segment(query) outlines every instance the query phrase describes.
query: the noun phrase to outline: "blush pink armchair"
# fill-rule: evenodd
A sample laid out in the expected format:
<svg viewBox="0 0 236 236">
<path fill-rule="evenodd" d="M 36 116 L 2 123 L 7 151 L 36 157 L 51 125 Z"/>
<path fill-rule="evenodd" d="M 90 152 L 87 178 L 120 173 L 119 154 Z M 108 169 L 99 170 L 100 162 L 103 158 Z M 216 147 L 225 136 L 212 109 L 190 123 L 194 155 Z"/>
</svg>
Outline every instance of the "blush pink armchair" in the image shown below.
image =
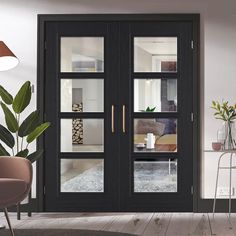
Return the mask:
<svg viewBox="0 0 236 236">
<path fill-rule="evenodd" d="M 26 198 L 30 190 L 32 181 L 32 164 L 27 159 L 18 157 L 0 157 L 0 209 L 4 210 L 5 215 L 9 228 L 11 232 L 12 236 L 14 236 L 14 234 L 10 221 L 8 214 L 7 208 L 11 206 L 16 205 Z"/>
</svg>

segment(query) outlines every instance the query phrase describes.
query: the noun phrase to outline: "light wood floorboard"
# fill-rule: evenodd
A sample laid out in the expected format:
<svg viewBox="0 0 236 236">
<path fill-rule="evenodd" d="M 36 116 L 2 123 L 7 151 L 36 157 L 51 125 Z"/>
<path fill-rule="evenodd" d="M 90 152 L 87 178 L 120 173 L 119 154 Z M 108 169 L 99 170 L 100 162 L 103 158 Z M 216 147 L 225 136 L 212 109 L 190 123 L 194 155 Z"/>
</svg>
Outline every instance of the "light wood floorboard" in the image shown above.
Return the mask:
<svg viewBox="0 0 236 236">
<path fill-rule="evenodd" d="M 211 235 L 211 228 L 208 216 L 208 214 L 205 214 L 195 213 L 192 215 L 190 231 L 190 235 L 198 236 L 202 236 L 202 235 L 206 236 Z"/>
<path fill-rule="evenodd" d="M 192 214 L 194 213 L 186 213 L 184 214 L 180 213 L 176 213 L 174 214 L 173 214 L 169 225 L 167 229 L 166 235 L 169 236 L 182 236 L 189 235 L 191 226 L 191 222 Z"/>
<path fill-rule="evenodd" d="M 137 213 L 133 215 L 133 216 L 130 220 L 125 226 L 122 231 L 122 232 L 127 233 L 139 235 L 143 235 L 144 232 L 151 219 L 153 216 L 153 214 L 147 213 Z"/>
<path fill-rule="evenodd" d="M 229 219 L 228 214 L 224 213 L 220 213 L 222 214 L 215 214 L 214 219 L 212 215 L 213 214 L 209 214 L 209 219 L 211 227 L 212 233 L 212 235 L 232 236 L 236 236 L 236 235 L 234 232 L 231 224 L 232 223 L 230 222 L 235 220 L 235 217 L 231 217 L 231 221 Z"/>
<path fill-rule="evenodd" d="M 123 230 L 127 223 L 131 220 L 134 215 L 135 214 L 129 213 L 124 213 L 122 214 L 118 214 L 111 223 L 111 224 L 106 225 L 106 227 L 102 230 L 106 231 L 117 232 L 124 232 L 124 230 Z"/>
<path fill-rule="evenodd" d="M 155 235 L 162 236 L 166 235 L 166 232 L 170 223 L 170 221 L 172 217 L 172 213 L 154 213 L 150 221 L 146 227 L 145 230 L 142 235 L 144 236 L 148 236 Z"/>
<path fill-rule="evenodd" d="M 236 236 L 236 214 L 231 214 L 230 219 L 227 213 L 216 213 L 214 219 L 211 213 L 207 214 L 208 213 L 34 213 L 32 217 L 27 217 L 27 214 L 23 213 L 21 221 L 17 221 L 15 213 L 10 213 L 10 217 L 12 224 L 15 229 L 45 228 L 51 229 L 56 228 L 82 229 L 103 231 L 120 232 L 143 236 L 206 236 L 210 235 L 225 236 Z M 7 224 L 3 215 L 1 212 L 0 219 L 0 223 Z"/>
</svg>

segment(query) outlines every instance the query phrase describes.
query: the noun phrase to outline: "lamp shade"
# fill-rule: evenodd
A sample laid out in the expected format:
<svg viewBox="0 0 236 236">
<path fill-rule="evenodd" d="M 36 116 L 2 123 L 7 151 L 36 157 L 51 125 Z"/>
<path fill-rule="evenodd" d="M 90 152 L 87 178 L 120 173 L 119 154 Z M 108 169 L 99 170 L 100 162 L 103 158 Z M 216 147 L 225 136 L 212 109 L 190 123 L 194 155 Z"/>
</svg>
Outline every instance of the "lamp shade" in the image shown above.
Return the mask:
<svg viewBox="0 0 236 236">
<path fill-rule="evenodd" d="M 5 71 L 14 68 L 19 62 L 18 58 L 13 54 L 13 53 L 6 45 L 3 41 L 0 41 L 0 71 Z"/>
</svg>

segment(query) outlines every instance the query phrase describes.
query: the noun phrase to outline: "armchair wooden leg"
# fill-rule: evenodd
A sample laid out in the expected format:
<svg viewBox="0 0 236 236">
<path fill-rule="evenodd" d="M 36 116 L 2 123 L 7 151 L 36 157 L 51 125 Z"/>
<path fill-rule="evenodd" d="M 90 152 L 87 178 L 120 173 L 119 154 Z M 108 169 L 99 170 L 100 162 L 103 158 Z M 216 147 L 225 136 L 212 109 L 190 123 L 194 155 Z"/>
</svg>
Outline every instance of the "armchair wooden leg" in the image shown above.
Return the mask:
<svg viewBox="0 0 236 236">
<path fill-rule="evenodd" d="M 15 206 L 17 206 L 17 220 L 21 220 L 21 216 L 20 203 L 19 203 Z"/>
<path fill-rule="evenodd" d="M 31 188 L 28 196 L 28 217 L 31 217 L 32 216 L 31 207 L 31 196 L 32 198 L 31 194 L 32 196 L 31 190 Z"/>
<path fill-rule="evenodd" d="M 12 228 L 8 214 L 7 208 L 4 208 L 4 211 L 7 222 L 12 236 L 14 236 L 14 232 Z"/>
</svg>

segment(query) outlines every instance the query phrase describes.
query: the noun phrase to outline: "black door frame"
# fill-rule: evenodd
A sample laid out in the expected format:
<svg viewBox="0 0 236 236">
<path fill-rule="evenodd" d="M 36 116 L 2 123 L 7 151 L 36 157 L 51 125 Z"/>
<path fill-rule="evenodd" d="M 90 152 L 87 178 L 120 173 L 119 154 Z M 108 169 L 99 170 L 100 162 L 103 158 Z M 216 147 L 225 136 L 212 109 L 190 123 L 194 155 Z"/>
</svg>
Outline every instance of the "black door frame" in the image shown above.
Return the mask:
<svg viewBox="0 0 236 236">
<path fill-rule="evenodd" d="M 200 31 L 199 29 L 200 25 L 200 14 L 100 14 L 96 15 L 92 14 L 72 15 L 66 15 L 38 15 L 38 52 L 37 83 L 37 106 L 40 111 L 40 116 L 41 120 L 45 120 L 44 101 L 45 68 L 44 63 L 46 45 L 45 36 L 45 25 L 49 22 L 56 21 L 60 22 L 81 21 L 99 21 L 103 22 L 108 21 L 155 21 L 184 21 L 192 23 L 193 29 L 193 77 L 193 112 L 194 116 L 193 129 L 193 201 L 193 211 L 196 212 L 202 209 L 201 204 L 203 200 L 200 197 L 200 185 L 199 187 L 200 179 L 200 135 L 200 93 L 199 89 L 200 85 L 200 65 L 199 61 L 200 49 L 199 45 L 200 43 L 199 37 Z M 44 211 L 44 185 L 45 181 L 44 176 L 44 169 L 45 163 L 43 159 L 38 162 L 37 169 L 37 200 L 36 202 L 38 211 Z M 44 136 L 37 142 L 37 147 L 40 148 L 44 147 Z"/>
</svg>

